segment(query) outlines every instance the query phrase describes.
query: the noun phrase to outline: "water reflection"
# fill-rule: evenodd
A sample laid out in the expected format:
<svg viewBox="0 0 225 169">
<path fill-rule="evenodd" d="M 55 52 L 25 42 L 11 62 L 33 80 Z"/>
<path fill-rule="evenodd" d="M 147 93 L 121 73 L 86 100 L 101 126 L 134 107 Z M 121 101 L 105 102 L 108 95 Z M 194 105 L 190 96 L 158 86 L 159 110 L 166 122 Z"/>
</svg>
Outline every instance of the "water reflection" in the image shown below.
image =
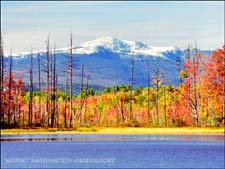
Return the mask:
<svg viewBox="0 0 225 169">
<path fill-rule="evenodd" d="M 93 134 L 89 135 L 85 134 L 30 134 L 28 135 L 2 135 L 1 138 L 1 142 L 8 141 L 6 142 L 13 141 L 21 142 L 26 141 L 127 141 L 151 141 L 162 140 L 160 141 L 167 140 L 173 140 L 194 141 L 192 140 L 208 141 L 212 140 L 216 141 L 223 141 L 225 136 L 221 135 L 115 135 Z"/>
</svg>

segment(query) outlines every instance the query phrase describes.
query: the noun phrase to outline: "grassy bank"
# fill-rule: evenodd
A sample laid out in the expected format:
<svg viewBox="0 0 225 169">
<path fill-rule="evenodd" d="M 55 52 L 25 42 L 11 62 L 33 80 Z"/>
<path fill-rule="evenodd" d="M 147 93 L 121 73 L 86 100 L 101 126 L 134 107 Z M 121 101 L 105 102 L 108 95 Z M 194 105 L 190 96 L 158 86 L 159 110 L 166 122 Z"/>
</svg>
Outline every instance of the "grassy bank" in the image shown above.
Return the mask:
<svg viewBox="0 0 225 169">
<path fill-rule="evenodd" d="M 26 129 L 1 129 L 1 135 L 10 134 L 220 134 L 224 134 L 224 129 L 223 127 L 219 128 L 207 128 L 187 127 L 181 127 L 161 128 L 143 128 L 125 127 L 111 128 L 113 127 L 104 128 L 100 128 L 96 127 L 98 128 L 79 128 L 75 130 L 67 129 L 47 128 Z"/>
</svg>

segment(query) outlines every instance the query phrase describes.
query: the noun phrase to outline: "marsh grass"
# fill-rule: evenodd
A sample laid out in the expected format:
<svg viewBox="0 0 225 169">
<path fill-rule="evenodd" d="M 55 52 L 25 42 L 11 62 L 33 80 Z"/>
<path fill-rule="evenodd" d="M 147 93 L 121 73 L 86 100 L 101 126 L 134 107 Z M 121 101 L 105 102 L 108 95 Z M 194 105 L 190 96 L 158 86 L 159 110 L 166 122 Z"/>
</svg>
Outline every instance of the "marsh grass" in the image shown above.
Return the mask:
<svg viewBox="0 0 225 169">
<path fill-rule="evenodd" d="M 69 128 L 36 128 L 16 129 L 1 129 L 1 135 L 6 134 L 83 134 L 81 133 L 88 134 L 224 134 L 224 129 L 223 127 L 217 128 L 212 128 L 182 127 L 161 127 L 163 128 L 155 127 L 148 128 L 138 127 L 82 127 L 80 128 L 73 128 L 75 129 Z"/>
</svg>

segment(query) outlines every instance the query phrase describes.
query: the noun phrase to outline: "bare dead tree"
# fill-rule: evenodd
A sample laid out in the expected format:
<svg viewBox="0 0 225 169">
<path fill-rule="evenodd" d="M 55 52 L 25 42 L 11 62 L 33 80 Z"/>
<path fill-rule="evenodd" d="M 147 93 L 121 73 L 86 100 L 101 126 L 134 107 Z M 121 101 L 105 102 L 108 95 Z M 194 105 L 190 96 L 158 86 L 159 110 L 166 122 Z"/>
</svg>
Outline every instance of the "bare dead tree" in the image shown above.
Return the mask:
<svg viewBox="0 0 225 169">
<path fill-rule="evenodd" d="M 43 124 L 42 118 L 44 117 L 42 117 L 41 104 L 41 68 L 40 57 L 42 56 L 38 55 L 37 58 L 38 56 L 38 118 L 41 119 L 41 124 Z"/>
<path fill-rule="evenodd" d="M 157 78 L 156 83 L 156 110 L 157 124 L 159 121 L 159 109 L 158 100 L 159 86 L 160 85 L 159 82 L 160 82 L 159 75 L 160 71 L 159 70 L 159 65 L 157 61 L 156 77 Z"/>
<path fill-rule="evenodd" d="M 163 104 L 164 114 L 164 118 L 166 126 L 168 126 L 167 117 L 167 112 L 166 114 L 167 110 L 166 97 L 166 87 L 165 82 L 165 78 L 163 75 L 163 84 L 164 82 L 163 87 L 163 99 L 164 101 L 163 102 L 164 106 Z"/>
<path fill-rule="evenodd" d="M 3 90 L 4 74 L 4 58 L 3 43 L 2 34 L 1 32 L 0 39 L 1 37 L 0 42 L 0 117 L 1 115 L 0 119 L 2 123 L 1 123 L 2 125 L 4 121 L 4 117 L 3 102 Z"/>
<path fill-rule="evenodd" d="M 118 99 L 117 95 L 115 95 L 116 99 L 116 106 L 118 110 L 118 112 L 120 112 L 121 119 L 122 123 L 125 121 L 124 108 L 125 101 L 124 97 L 121 97 L 120 100 Z M 117 117 L 118 122 L 119 124 L 119 117 Z M 117 112 L 117 116 L 120 116 L 118 114 Z"/>
<path fill-rule="evenodd" d="M 159 98 L 159 90 L 161 85 L 163 81 L 162 73 L 160 69 L 159 59 L 157 58 L 156 66 L 155 71 L 155 72 L 152 77 L 153 77 L 152 84 L 155 85 L 156 89 L 155 90 L 155 108 L 156 116 L 156 120 L 155 119 L 154 115 L 153 118 L 154 116 L 153 124 L 156 121 L 156 123 L 158 124 L 159 122 L 159 102 L 158 104 L 159 100 L 158 102 Z"/>
<path fill-rule="evenodd" d="M 49 61 L 50 54 L 49 47 L 49 38 L 48 36 L 46 43 L 46 62 L 45 64 L 46 68 L 45 66 L 46 78 L 46 97 L 45 114 L 44 116 L 46 116 L 47 113 L 47 117 L 48 125 L 49 127 L 49 112 L 50 114 L 49 110 L 50 112 L 49 107 L 49 96 L 50 80 L 50 64 L 49 66 L 50 62 L 49 63 L 50 59 Z M 45 117 L 44 120 L 45 122 Z"/>
<path fill-rule="evenodd" d="M 147 85 L 148 89 L 148 99 L 147 97 L 148 101 L 147 113 L 148 115 L 148 125 L 150 122 L 150 64 L 148 59 L 147 67 L 148 69 L 147 73 L 148 79 L 147 77 L 148 81 Z"/>
<path fill-rule="evenodd" d="M 21 120 L 21 106 L 19 102 L 19 96 L 21 96 L 23 91 L 23 87 L 24 87 L 23 85 L 21 86 L 16 87 L 16 96 L 15 100 L 16 106 L 15 104 L 14 119 L 14 124 L 16 125 L 15 127 L 19 126 L 17 125 L 20 124 Z M 19 116 L 18 117 L 18 118 L 15 117 Z"/>
<path fill-rule="evenodd" d="M 80 90 L 80 115 L 79 113 L 80 125 L 81 123 L 82 111 L 84 103 L 83 94 L 83 85 L 84 71 L 84 66 L 82 63 L 81 75 Z"/>
<path fill-rule="evenodd" d="M 69 62 L 70 62 L 69 66 L 70 82 L 70 98 L 69 96 L 70 104 L 70 127 L 72 127 L 72 105 L 73 89 L 73 35 L 71 32 L 70 39 L 70 49 L 69 47 L 70 53 L 70 58 Z"/>
<path fill-rule="evenodd" d="M 73 119 L 76 119 L 72 116 L 76 117 L 75 115 L 75 111 L 73 111 L 73 78 L 75 74 L 75 70 L 74 72 L 75 67 L 74 60 L 75 62 L 73 51 L 75 48 L 73 46 L 73 35 L 71 32 L 70 37 L 69 44 L 68 51 L 69 49 L 69 54 L 67 55 L 65 55 L 67 59 L 66 62 L 63 63 L 63 65 L 65 69 L 64 71 L 67 77 L 69 89 L 69 115 L 68 113 L 69 120 L 68 118 L 69 123 L 68 123 L 70 128 L 72 128 L 75 123 Z M 67 84 L 66 87 L 67 89 Z"/>
<path fill-rule="evenodd" d="M 50 50 L 49 61 L 49 113 L 48 120 L 49 118 L 48 126 L 50 126 L 51 128 L 52 122 L 52 113 L 53 109 L 52 104 L 53 103 L 52 96 L 52 92 L 53 94 L 52 89 L 52 73 L 53 75 L 52 70 L 52 50 Z"/>
<path fill-rule="evenodd" d="M 67 109 L 66 111 L 67 102 L 68 98 L 67 100 L 67 95 L 65 94 L 64 97 L 65 95 L 64 100 L 64 127 L 67 128 Z M 68 90 L 68 77 L 67 75 L 65 88 L 65 92 L 66 94 Z"/>
<path fill-rule="evenodd" d="M 193 73 L 193 77 L 194 93 L 194 97 L 195 107 L 194 111 L 195 121 L 196 126 L 198 126 L 199 122 L 198 109 L 198 98 L 197 94 L 198 96 L 197 91 L 197 74 L 196 76 L 197 72 L 198 66 L 196 62 L 197 57 L 198 53 L 197 46 L 195 46 L 195 54 L 192 59 L 193 59 L 193 69 L 194 67 Z"/>
<path fill-rule="evenodd" d="M 176 94 L 176 90 L 177 89 L 173 88 L 173 104 L 174 108 L 173 113 L 172 123 L 174 124 L 176 122 L 177 112 L 177 105 Z"/>
<path fill-rule="evenodd" d="M 180 75 L 181 69 L 181 59 L 179 55 L 177 58 L 177 67 L 179 78 L 179 86 L 182 82 L 182 79 Z"/>
<path fill-rule="evenodd" d="M 88 91 L 88 87 L 89 89 L 88 83 L 89 79 L 89 75 L 87 76 L 86 85 L 85 93 L 85 97 L 84 100 L 85 98 L 84 107 L 84 121 L 83 119 L 85 126 L 86 124 L 86 117 L 87 111 L 86 113 L 87 109 L 87 105 Z"/>
<path fill-rule="evenodd" d="M 59 120 L 60 116 L 59 115 L 59 110 L 58 106 L 59 108 L 58 103 L 58 75 L 56 70 L 55 75 L 55 88 L 56 102 L 56 108 L 55 112 L 57 116 L 57 127 L 59 127 Z"/>
<path fill-rule="evenodd" d="M 154 82 L 153 82 L 156 86 L 156 93 L 155 97 L 156 111 L 156 122 L 158 125 L 159 119 L 159 106 L 158 102 L 159 98 L 159 89 L 161 81 L 161 72 L 159 68 L 159 60 L 157 59 L 156 69 L 154 77 Z"/>
<path fill-rule="evenodd" d="M 126 100 L 123 96 L 120 101 L 121 105 L 121 113 L 122 119 L 122 123 L 126 120 L 125 117 L 125 104 Z"/>
<path fill-rule="evenodd" d="M 133 113 L 132 108 L 133 94 L 132 96 L 133 91 L 134 79 L 134 53 L 132 53 L 131 62 L 131 73 L 130 88 L 130 122 L 132 125 L 133 121 Z"/>
<path fill-rule="evenodd" d="M 11 102 L 12 98 L 11 94 L 12 84 L 12 51 L 10 48 L 10 60 L 9 67 L 10 65 L 9 72 L 9 80 L 8 93 L 9 91 L 8 96 L 8 105 L 9 103 L 8 108 L 8 126 L 12 125 L 11 124 Z"/>
<path fill-rule="evenodd" d="M 195 54 L 193 55 L 191 55 L 191 52 L 190 45 L 188 45 L 187 52 L 187 60 L 191 61 L 192 60 L 193 73 L 191 76 L 189 75 L 188 74 L 189 78 L 192 78 L 193 82 L 188 84 L 188 96 L 186 96 L 180 91 L 178 90 L 176 90 L 178 92 L 183 96 L 185 96 L 187 100 L 189 104 L 188 103 L 188 107 L 189 113 L 194 115 L 195 125 L 198 126 L 199 124 L 199 117 L 198 112 L 199 102 L 199 98 L 200 96 L 198 91 L 197 90 L 197 72 L 199 71 L 199 67 L 198 63 L 200 55 L 200 54 L 197 49 L 197 46 L 195 46 Z M 174 116 L 176 116 L 176 106 L 175 91 L 175 87 L 174 89 Z M 194 89 L 192 93 L 192 88 Z"/>
<path fill-rule="evenodd" d="M 29 99 L 29 105 L 28 120 L 28 125 L 30 126 L 32 125 L 33 109 L 33 53 L 31 48 L 30 63 L 30 79 L 29 92 L 29 96 L 30 94 Z"/>
<path fill-rule="evenodd" d="M 52 75 L 51 81 L 54 81 L 52 82 L 53 84 L 53 96 L 52 100 L 53 99 L 52 101 L 53 103 L 51 115 L 51 127 L 54 127 L 55 118 L 56 102 L 56 55 L 55 51 L 56 53 L 56 48 L 54 44 L 53 59 L 51 59 L 51 77 Z"/>
<path fill-rule="evenodd" d="M 187 60 L 190 60 L 191 56 L 190 45 L 188 45 L 187 52 Z M 188 86 L 188 100 L 191 100 L 191 87 L 189 83 Z M 192 105 L 188 104 L 188 111 L 190 115 L 191 110 L 191 106 Z M 189 103 L 190 103 L 190 102 L 189 101 Z"/>
</svg>

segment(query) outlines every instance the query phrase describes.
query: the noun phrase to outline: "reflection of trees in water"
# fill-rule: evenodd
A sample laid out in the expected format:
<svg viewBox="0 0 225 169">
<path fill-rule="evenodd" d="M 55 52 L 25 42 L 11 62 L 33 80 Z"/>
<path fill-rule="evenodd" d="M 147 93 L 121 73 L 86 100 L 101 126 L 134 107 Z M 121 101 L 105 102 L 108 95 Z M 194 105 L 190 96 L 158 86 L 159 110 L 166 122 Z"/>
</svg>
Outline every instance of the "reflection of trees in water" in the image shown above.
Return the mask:
<svg viewBox="0 0 225 169">
<path fill-rule="evenodd" d="M 59 135 L 54 137 L 38 137 L 33 136 L 29 135 L 31 136 L 24 136 L 20 137 L 16 136 L 1 136 L 1 142 L 23 142 L 28 141 L 30 142 L 35 141 L 33 142 L 40 141 L 161 141 L 165 140 L 184 141 L 206 141 L 210 140 L 219 141 L 223 141 L 225 136 L 221 135 L 118 135 L 103 135 L 95 136 L 91 135 L 87 136 L 81 135 L 83 136 L 78 136 L 76 135 L 67 137 L 63 137 Z"/>
</svg>

